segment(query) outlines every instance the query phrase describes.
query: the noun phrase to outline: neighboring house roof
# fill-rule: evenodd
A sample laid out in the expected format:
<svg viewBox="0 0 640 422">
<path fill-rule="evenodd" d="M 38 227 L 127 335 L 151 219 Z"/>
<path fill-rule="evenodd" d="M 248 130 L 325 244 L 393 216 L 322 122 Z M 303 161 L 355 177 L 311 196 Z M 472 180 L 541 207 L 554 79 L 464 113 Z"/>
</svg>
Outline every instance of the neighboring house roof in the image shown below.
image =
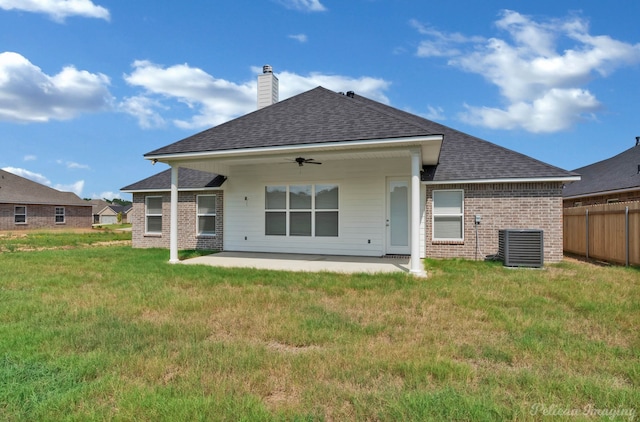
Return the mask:
<svg viewBox="0 0 640 422">
<path fill-rule="evenodd" d="M 186 168 L 181 168 L 178 174 L 178 188 L 181 190 L 212 188 L 220 188 L 226 179 L 225 177 L 217 174 Z M 122 188 L 122 191 L 128 192 L 167 191 L 171 189 L 171 168 L 137 182 Z"/>
<path fill-rule="evenodd" d="M 575 170 L 574 171 L 582 176 L 581 180 L 565 186 L 563 193 L 564 198 L 589 196 L 624 190 L 640 189 L 640 145 L 637 145 L 615 156 Z"/>
<path fill-rule="evenodd" d="M 424 180 L 438 182 L 525 178 L 566 178 L 578 175 L 423 118 L 354 94 L 342 95 L 320 87 L 311 90 L 256 111 L 145 154 L 146 159 L 175 155 L 248 149 L 311 145 L 385 139 L 420 137 L 442 135 L 443 139 L 438 165 L 429 169 Z"/>
<path fill-rule="evenodd" d="M 100 199 L 93 199 L 88 201 L 87 202 L 92 205 L 92 214 L 98 214 L 104 209 L 110 205 L 107 201 Z"/>
<path fill-rule="evenodd" d="M 91 206 L 85 201 L 72 192 L 63 192 L 0 169 L 0 203 L 21 204 L 27 205 L 34 204 L 65 206 Z"/>
<path fill-rule="evenodd" d="M 132 210 L 132 205 L 130 204 L 124 206 L 122 205 L 113 204 L 109 204 L 97 213 L 100 215 L 116 215 L 119 213 L 127 213 L 131 208 Z"/>
</svg>

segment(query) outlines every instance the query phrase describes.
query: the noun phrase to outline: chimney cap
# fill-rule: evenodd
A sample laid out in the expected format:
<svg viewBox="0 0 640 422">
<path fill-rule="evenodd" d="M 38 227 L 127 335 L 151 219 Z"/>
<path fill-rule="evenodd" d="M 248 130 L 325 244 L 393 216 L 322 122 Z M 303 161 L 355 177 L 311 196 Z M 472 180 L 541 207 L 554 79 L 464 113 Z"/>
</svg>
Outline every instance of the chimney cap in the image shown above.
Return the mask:
<svg viewBox="0 0 640 422">
<path fill-rule="evenodd" d="M 272 65 L 268 65 L 268 64 L 263 66 L 263 73 L 273 73 Z"/>
</svg>

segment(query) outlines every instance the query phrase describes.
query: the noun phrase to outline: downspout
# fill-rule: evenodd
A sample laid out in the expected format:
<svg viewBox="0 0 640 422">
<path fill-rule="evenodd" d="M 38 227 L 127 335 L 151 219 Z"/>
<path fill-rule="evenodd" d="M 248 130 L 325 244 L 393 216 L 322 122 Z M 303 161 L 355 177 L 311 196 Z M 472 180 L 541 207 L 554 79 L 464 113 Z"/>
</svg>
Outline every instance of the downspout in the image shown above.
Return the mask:
<svg viewBox="0 0 640 422">
<path fill-rule="evenodd" d="M 411 149 L 411 199 L 410 250 L 411 254 L 410 265 L 410 273 L 419 276 L 426 276 L 420 257 L 420 174 L 421 152 L 419 149 Z"/>
<path fill-rule="evenodd" d="M 179 167 L 176 165 L 171 165 L 171 182 L 170 217 L 170 258 L 169 263 L 179 263 L 178 252 L 178 175 Z"/>
</svg>

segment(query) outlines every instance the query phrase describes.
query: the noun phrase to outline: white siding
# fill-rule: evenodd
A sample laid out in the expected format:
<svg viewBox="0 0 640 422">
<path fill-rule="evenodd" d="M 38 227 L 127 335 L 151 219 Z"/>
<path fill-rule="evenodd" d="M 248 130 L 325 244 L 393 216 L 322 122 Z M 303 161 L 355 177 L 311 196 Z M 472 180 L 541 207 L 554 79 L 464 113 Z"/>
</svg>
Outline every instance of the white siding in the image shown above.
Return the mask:
<svg viewBox="0 0 640 422">
<path fill-rule="evenodd" d="M 308 164 L 302 167 L 292 163 L 233 167 L 225 184 L 224 249 L 230 251 L 245 251 L 345 255 L 380 256 L 385 254 L 386 184 L 387 177 L 410 176 L 410 158 L 405 158 L 330 161 L 320 165 Z M 266 185 L 317 184 L 334 183 L 339 185 L 339 237 L 303 237 L 265 236 L 264 190 Z"/>
</svg>

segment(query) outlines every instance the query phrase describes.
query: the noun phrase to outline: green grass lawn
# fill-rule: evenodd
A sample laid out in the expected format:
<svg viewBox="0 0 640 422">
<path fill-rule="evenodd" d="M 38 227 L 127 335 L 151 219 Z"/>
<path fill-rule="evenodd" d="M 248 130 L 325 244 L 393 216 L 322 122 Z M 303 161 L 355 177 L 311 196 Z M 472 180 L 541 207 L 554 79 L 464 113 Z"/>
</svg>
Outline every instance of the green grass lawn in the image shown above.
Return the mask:
<svg viewBox="0 0 640 422">
<path fill-rule="evenodd" d="M 572 261 L 539 270 L 511 270 L 494 263 L 447 260 L 426 262 L 430 277 L 418 280 L 405 275 L 349 275 L 277 272 L 168 264 L 167 250 L 136 250 L 120 245 L 37 251 L 5 250 L 0 255 L 0 420 L 55 420 L 172 421 L 367 420 L 539 420 L 559 415 L 572 421 L 598 417 L 603 420 L 630 420 L 640 412 L 640 271 L 634 269 L 603 267 Z"/>
</svg>

